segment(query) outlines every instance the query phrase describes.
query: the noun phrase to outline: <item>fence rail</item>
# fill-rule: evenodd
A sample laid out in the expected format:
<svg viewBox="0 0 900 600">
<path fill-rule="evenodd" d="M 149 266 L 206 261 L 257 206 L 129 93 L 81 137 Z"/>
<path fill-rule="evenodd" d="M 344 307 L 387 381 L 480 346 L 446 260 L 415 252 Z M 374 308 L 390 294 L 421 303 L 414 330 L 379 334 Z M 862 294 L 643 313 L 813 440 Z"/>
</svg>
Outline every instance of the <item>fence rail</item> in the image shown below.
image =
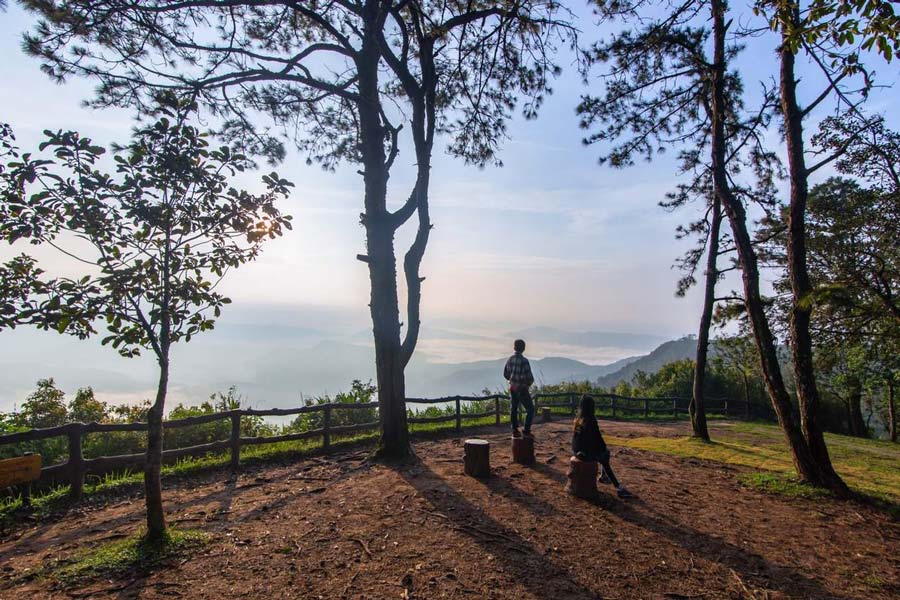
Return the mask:
<svg viewBox="0 0 900 600">
<path fill-rule="evenodd" d="M 230 465 L 234 470 L 240 466 L 240 447 L 302 440 L 322 437 L 322 450 L 329 451 L 333 437 L 378 429 L 379 421 L 342 425 L 332 425 L 333 411 L 350 411 L 376 409 L 378 402 L 356 404 L 332 403 L 280 409 L 238 409 L 162 422 L 164 430 L 181 428 L 225 420 L 231 420 L 231 432 L 228 439 L 186 447 L 163 450 L 163 460 L 230 451 Z M 69 423 L 61 426 L 0 435 L 0 446 L 32 442 L 57 437 L 68 437 L 68 461 L 42 468 L 40 482 L 53 481 L 70 484 L 70 495 L 77 499 L 82 496 L 85 477 L 89 475 L 101 475 L 118 470 L 143 467 L 146 453 L 83 458 L 82 441 L 85 434 L 109 432 L 139 432 L 148 430 L 148 423 L 132 423 Z M 451 414 L 429 417 L 408 417 L 409 424 L 455 423 L 455 430 L 462 431 L 463 421 L 493 417 L 496 425 L 501 423 L 501 402 L 510 398 L 505 394 L 493 394 L 484 396 L 452 396 L 440 398 L 407 398 L 407 405 L 454 404 L 454 410 Z M 611 410 L 613 418 L 619 413 L 670 414 L 674 417 L 688 412 L 688 399 L 675 397 L 639 398 L 602 393 L 593 395 L 598 410 Z M 270 436 L 241 437 L 241 418 L 247 416 L 290 416 L 304 413 L 323 413 L 322 427 L 301 432 Z M 570 392 L 536 393 L 533 398 L 536 408 L 563 409 L 574 416 L 581 393 Z M 711 399 L 721 405 L 707 405 L 706 412 L 751 417 L 751 407 L 747 402 Z M 492 400 L 494 405 L 492 410 L 468 414 L 462 410 L 462 402 L 484 402 Z M 739 415 L 733 410 L 738 405 L 745 409 Z"/>
</svg>

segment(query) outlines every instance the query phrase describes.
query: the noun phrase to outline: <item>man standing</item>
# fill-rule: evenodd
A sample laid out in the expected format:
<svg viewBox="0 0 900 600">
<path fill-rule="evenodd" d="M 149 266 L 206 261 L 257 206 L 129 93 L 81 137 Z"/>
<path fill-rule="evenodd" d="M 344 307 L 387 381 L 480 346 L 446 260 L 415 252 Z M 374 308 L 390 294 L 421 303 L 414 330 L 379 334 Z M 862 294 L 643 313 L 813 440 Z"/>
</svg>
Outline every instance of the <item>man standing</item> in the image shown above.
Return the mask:
<svg viewBox="0 0 900 600">
<path fill-rule="evenodd" d="M 518 339 L 514 343 L 514 353 L 507 361 L 504 370 L 504 377 L 510 382 L 511 414 L 512 437 L 520 437 L 518 426 L 518 409 L 520 404 L 525 408 L 526 414 L 524 426 L 524 437 L 531 437 L 531 427 L 534 416 L 534 406 L 529 391 L 530 386 L 535 382 L 528 359 L 523 356 L 526 345 L 523 340 Z"/>
</svg>

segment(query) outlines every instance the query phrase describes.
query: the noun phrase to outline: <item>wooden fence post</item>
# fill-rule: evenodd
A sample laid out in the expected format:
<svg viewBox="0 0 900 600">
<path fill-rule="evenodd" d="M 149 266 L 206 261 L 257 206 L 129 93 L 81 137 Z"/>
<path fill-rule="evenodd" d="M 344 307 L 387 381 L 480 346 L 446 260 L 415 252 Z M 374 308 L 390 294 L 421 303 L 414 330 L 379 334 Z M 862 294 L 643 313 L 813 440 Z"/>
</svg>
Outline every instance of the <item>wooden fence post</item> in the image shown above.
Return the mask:
<svg viewBox="0 0 900 600">
<path fill-rule="evenodd" d="M 644 402 L 644 417 L 645 419 L 649 418 L 649 399 L 645 397 Z"/>
<path fill-rule="evenodd" d="M 461 431 L 462 427 L 461 426 L 461 400 L 459 396 L 456 396 L 455 401 L 456 428 L 456 431 Z"/>
<path fill-rule="evenodd" d="M 574 417 L 576 414 L 577 407 L 576 406 L 576 397 L 574 393 L 570 393 L 569 396 L 569 400 L 571 412 L 571 415 Z"/>
<path fill-rule="evenodd" d="M 230 440 L 231 460 L 230 464 L 231 470 L 239 470 L 241 434 L 241 419 L 242 413 L 237 411 L 231 415 L 231 433 Z"/>
<path fill-rule="evenodd" d="M 83 425 L 80 423 L 71 423 L 68 435 L 69 440 L 68 449 L 69 455 L 67 469 L 69 474 L 70 490 L 70 497 L 75 500 L 80 500 L 83 494 L 84 474 L 84 459 L 82 449 L 82 441 Z"/>
<path fill-rule="evenodd" d="M 746 418 L 748 421 L 752 419 L 751 406 L 751 404 L 749 400 L 745 401 L 746 407 Z"/>
<path fill-rule="evenodd" d="M 672 408 L 673 418 L 677 418 L 678 407 L 677 406 L 677 399 L 673 397 L 672 402 Z"/>
<path fill-rule="evenodd" d="M 616 396 L 612 396 L 611 398 L 611 402 L 612 418 L 616 418 Z"/>
<path fill-rule="evenodd" d="M 724 401 L 724 412 L 725 416 L 728 416 L 729 412 L 729 406 L 727 397 Z"/>
<path fill-rule="evenodd" d="M 331 446 L 331 437 L 330 433 L 332 410 L 330 404 L 326 404 L 324 409 L 323 430 L 323 449 L 327 451 Z"/>
<path fill-rule="evenodd" d="M 498 394 L 495 397 L 495 424 L 499 426 L 501 423 L 501 419 L 500 406 L 501 398 Z"/>
</svg>

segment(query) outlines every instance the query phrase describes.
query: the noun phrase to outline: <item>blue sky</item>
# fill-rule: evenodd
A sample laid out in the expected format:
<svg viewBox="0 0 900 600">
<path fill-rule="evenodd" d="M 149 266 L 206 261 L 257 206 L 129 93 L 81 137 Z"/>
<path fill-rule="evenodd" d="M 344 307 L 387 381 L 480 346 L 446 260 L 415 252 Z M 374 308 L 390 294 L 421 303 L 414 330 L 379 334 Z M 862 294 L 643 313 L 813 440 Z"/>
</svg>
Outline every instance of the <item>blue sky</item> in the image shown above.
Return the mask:
<svg viewBox="0 0 900 600">
<path fill-rule="evenodd" d="M 584 148 L 574 108 L 585 89 L 571 67 L 557 82 L 537 121 L 515 120 L 510 127 L 511 138 L 501 151 L 505 167 L 478 169 L 466 166 L 437 150 L 432 175 L 432 218 L 435 225 L 421 271 L 426 277 L 422 309 L 425 324 L 498 337 L 477 352 L 470 347 L 447 359 L 485 358 L 507 352 L 502 332 L 532 325 L 546 325 L 577 330 L 602 330 L 653 333 L 667 338 L 695 332 L 701 302 L 696 290 L 683 299 L 673 296 L 678 275 L 670 265 L 691 243 L 674 240 L 674 226 L 696 217 L 697 206 L 669 215 L 656 204 L 677 183 L 672 156 L 621 171 L 597 165 L 598 148 Z M 354 258 L 364 247 L 364 233 L 357 223 L 361 205 L 361 179 L 352 166 L 330 174 L 309 166 L 293 151 L 277 171 L 297 185 L 282 209 L 294 216 L 295 230 L 266 248 L 258 261 L 230 274 L 224 285 L 236 308 L 223 316 L 224 325 L 284 323 L 349 333 L 367 328 L 368 276 L 364 265 Z M 62 86 L 51 83 L 19 48 L 21 34 L 32 21 L 14 2 L 0 18 L 0 120 L 12 124 L 22 148 L 35 148 L 44 129 L 75 129 L 101 143 L 127 140 L 132 114 L 122 110 L 95 111 L 80 106 L 93 90 L 90 82 L 74 79 Z M 747 89 L 756 89 L 756 80 L 776 75 L 773 50 L 762 46 L 742 58 Z M 413 176 L 409 151 L 401 154 L 391 180 L 403 199 Z M 80 352 L 114 354 L 108 349 L 97 349 L 41 336 L 42 343 L 63 353 Z M 0 360 L 15 353 L 13 347 L 31 334 L 17 331 L 0 333 Z M 871 105 L 892 114 L 898 106 L 891 89 L 875 92 Z M 258 173 L 243 175 L 241 185 L 250 188 L 258 185 Z M 398 255 L 412 235 L 411 229 L 398 237 Z M 591 23 L 583 22 L 584 39 L 593 37 Z M 537 347 L 532 352 L 546 356 L 551 349 Z M 896 67 L 883 82 L 895 83 Z M 0 260 L 14 251 L 0 247 Z M 595 356 L 593 362 L 615 358 Z M 733 279 L 723 287 L 737 286 Z"/>
</svg>

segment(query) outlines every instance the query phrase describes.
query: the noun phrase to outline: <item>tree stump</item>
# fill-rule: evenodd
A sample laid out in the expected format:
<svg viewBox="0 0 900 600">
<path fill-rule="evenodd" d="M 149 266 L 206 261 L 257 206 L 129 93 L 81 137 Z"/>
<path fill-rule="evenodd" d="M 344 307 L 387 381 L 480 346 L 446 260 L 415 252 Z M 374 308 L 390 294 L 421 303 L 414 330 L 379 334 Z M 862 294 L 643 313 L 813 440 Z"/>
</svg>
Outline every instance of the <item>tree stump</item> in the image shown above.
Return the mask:
<svg viewBox="0 0 900 600">
<path fill-rule="evenodd" d="M 552 409 L 549 407 L 543 407 L 542 410 L 542 421 L 547 422 L 551 421 L 552 415 Z"/>
<path fill-rule="evenodd" d="M 486 477 L 490 475 L 490 462 L 489 457 L 490 445 L 488 441 L 481 439 L 469 439 L 464 441 L 464 470 L 467 475 L 475 477 Z"/>
<path fill-rule="evenodd" d="M 599 493 L 597 488 L 598 464 L 596 461 L 583 461 L 574 456 L 570 460 L 567 476 L 569 480 L 565 488 L 566 492 L 580 498 L 593 499 L 597 497 Z"/>
<path fill-rule="evenodd" d="M 525 465 L 532 465 L 535 463 L 534 448 L 534 440 L 530 437 L 512 437 L 512 450 L 513 462 Z"/>
</svg>

